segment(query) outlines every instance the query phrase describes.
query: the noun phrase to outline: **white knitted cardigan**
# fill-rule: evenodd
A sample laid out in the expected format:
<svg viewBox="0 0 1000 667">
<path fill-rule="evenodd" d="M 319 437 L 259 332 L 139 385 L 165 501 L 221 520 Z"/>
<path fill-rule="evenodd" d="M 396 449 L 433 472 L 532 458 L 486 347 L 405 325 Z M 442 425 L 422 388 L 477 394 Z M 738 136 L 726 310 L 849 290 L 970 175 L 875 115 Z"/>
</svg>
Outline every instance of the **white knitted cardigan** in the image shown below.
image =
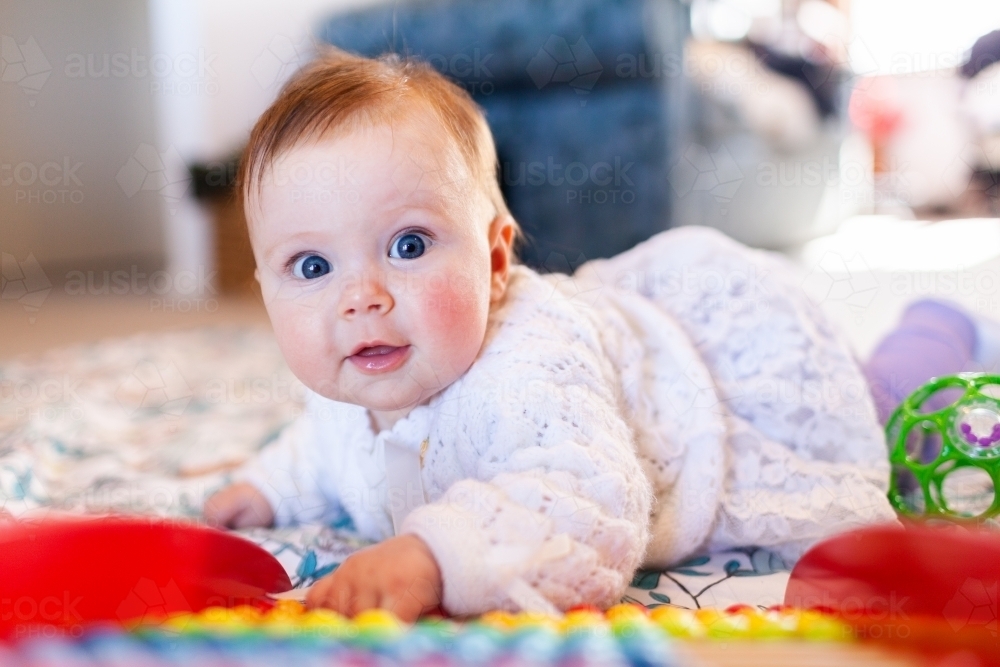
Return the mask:
<svg viewBox="0 0 1000 667">
<path fill-rule="evenodd" d="M 444 607 L 453 614 L 473 614 L 496 608 L 517 608 L 508 593 L 518 579 L 561 609 L 583 603 L 607 606 L 618 601 L 637 566 L 667 566 L 700 550 L 765 545 L 792 562 L 817 540 L 855 525 L 895 519 L 885 496 L 888 471 L 885 446 L 866 384 L 847 347 L 798 287 L 792 270 L 777 256 L 746 248 L 711 230 L 689 227 L 663 232 L 618 257 L 584 263 L 573 276 L 538 274 L 525 266 L 513 266 L 506 300 L 492 311 L 482 351 L 466 374 L 384 432 L 375 434 L 367 409 L 309 394 L 304 414 L 236 475 L 260 488 L 275 509 L 277 525 L 330 520 L 345 510 L 362 534 L 378 540 L 393 535 L 392 508 L 411 501 L 393 495 L 420 495 L 399 531 L 419 535 L 433 551 L 443 574 Z M 386 444 L 420 455 L 419 488 L 388 487 L 385 460 Z"/>
</svg>

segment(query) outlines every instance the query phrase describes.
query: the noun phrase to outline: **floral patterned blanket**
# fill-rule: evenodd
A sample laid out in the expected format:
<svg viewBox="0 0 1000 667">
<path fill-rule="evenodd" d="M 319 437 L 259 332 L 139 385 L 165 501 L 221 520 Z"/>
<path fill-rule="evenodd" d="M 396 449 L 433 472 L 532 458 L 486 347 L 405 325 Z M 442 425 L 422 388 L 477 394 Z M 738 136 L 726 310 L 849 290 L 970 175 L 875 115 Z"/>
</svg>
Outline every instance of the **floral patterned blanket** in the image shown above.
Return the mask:
<svg viewBox="0 0 1000 667">
<path fill-rule="evenodd" d="M 54 510 L 93 514 L 124 512 L 199 520 L 203 499 L 228 482 L 228 473 L 278 434 L 303 408 L 303 386 L 289 371 L 268 328 L 218 327 L 166 333 L 147 334 L 52 350 L 42 355 L 0 363 L 0 511 L 17 516 L 33 516 Z M 789 568 L 775 555 L 761 548 L 702 555 L 668 570 L 637 572 L 625 599 L 650 606 L 669 604 L 690 608 L 723 607 L 738 603 L 765 606 L 782 603 Z M 242 531 L 245 536 L 269 550 L 285 567 L 296 586 L 304 586 L 334 569 L 344 558 L 367 543 L 352 532 L 348 516 L 332 525 Z"/>
</svg>

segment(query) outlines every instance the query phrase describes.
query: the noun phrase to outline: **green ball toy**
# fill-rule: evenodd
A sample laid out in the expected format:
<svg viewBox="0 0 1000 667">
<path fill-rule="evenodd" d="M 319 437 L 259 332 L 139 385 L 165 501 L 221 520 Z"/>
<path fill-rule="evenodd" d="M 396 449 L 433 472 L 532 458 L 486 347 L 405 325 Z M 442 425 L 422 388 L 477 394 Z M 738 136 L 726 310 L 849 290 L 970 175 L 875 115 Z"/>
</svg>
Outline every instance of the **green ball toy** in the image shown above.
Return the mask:
<svg viewBox="0 0 1000 667">
<path fill-rule="evenodd" d="M 886 433 L 892 467 L 888 496 L 891 503 L 900 514 L 959 520 L 986 520 L 1000 513 L 1000 498 L 996 492 L 1000 485 L 1000 399 L 1000 375 L 964 373 L 934 379 L 913 392 L 892 414 L 886 426 Z M 984 490 L 970 502 L 975 507 L 959 507 L 953 492 L 956 487 L 951 481 L 965 479 L 965 488 L 972 477 L 980 478 L 972 486 Z M 947 406 L 934 410 L 928 404 L 930 398 L 945 391 L 953 400 Z M 992 499 L 987 491 L 988 484 L 983 472 L 992 482 Z"/>
</svg>

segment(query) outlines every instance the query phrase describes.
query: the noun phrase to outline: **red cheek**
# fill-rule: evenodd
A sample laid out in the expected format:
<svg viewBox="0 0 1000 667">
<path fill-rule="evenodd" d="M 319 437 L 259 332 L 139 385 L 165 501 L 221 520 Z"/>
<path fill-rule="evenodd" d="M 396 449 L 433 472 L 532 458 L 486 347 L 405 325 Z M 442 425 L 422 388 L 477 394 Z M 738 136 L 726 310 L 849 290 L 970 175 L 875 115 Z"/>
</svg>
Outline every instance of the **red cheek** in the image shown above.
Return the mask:
<svg viewBox="0 0 1000 667">
<path fill-rule="evenodd" d="M 478 313 L 482 306 L 478 303 L 479 295 L 466 285 L 453 284 L 429 285 L 423 299 L 423 308 L 429 328 L 446 338 L 450 335 L 457 338 L 461 336 L 460 332 L 467 331 L 470 325 L 476 321 Z"/>
<path fill-rule="evenodd" d="M 322 330 L 317 319 L 310 313 L 290 309 L 284 312 L 275 313 L 276 317 L 272 319 L 272 326 L 284 358 L 290 369 L 306 385 L 322 394 L 331 388 L 319 386 L 326 380 L 325 373 L 326 365 L 321 357 L 324 352 L 324 342 L 318 334 Z"/>
</svg>

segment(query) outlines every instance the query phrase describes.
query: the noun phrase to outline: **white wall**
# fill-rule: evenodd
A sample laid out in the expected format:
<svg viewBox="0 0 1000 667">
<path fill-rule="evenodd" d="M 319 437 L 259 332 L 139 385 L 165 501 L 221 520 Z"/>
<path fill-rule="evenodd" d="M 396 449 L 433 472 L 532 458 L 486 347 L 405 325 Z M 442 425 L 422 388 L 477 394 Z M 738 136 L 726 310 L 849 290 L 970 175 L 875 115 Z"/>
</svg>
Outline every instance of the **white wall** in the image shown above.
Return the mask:
<svg viewBox="0 0 1000 667">
<path fill-rule="evenodd" d="M 155 79 L 144 65 L 128 66 L 131 54 L 150 56 L 146 4 L 127 0 L 106 0 L 100 3 L 65 3 L 58 0 L 33 0 L 29 2 L 0 2 L 0 239 L 0 252 L 6 264 L 0 279 L 21 280 L 13 262 L 36 266 L 49 282 L 58 286 L 69 271 L 88 271 L 111 266 L 128 269 L 133 263 L 144 269 L 162 267 L 163 249 L 159 195 L 150 184 L 144 193 L 137 190 L 145 171 L 128 170 L 119 181 L 118 175 L 143 143 L 151 143 L 156 131 L 150 85 Z"/>
<path fill-rule="evenodd" d="M 1000 2 L 996 0 L 852 0 L 850 6 L 852 29 L 856 38 L 851 45 L 852 64 L 858 73 L 867 75 L 882 74 L 902 74 L 955 67 L 963 62 L 965 53 L 980 36 L 1000 27 Z"/>
</svg>

